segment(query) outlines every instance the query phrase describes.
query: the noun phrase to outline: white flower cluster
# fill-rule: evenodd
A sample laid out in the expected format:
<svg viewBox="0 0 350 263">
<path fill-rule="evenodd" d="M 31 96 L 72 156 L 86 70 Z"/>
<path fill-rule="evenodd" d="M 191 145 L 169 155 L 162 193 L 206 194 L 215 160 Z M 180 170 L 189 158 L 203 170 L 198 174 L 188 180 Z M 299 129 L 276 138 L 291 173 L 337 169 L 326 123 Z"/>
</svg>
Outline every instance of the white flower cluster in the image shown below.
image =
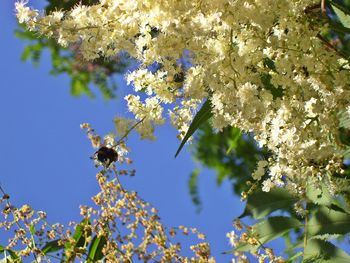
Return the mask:
<svg viewBox="0 0 350 263">
<path fill-rule="evenodd" d="M 219 129 L 229 126 L 235 126 L 247 132 L 253 132 L 259 144 L 268 148 L 273 155 L 266 163 L 261 163 L 253 176 L 259 180 L 268 169 L 269 177 L 264 183 L 265 192 L 275 185 L 294 185 L 301 186 L 306 183 L 308 178 L 329 178 L 332 173 L 341 171 L 343 145 L 339 142 L 338 119 L 337 113 L 349 107 L 350 93 L 350 72 L 338 62 L 340 58 L 335 52 L 326 49 L 317 36 L 322 26 L 306 14 L 306 9 L 315 4 L 315 0 L 247 0 L 231 1 L 225 0 L 209 1 L 195 0 L 191 1 L 117 0 L 101 0 L 99 4 L 89 7 L 80 5 L 65 14 L 58 12 L 45 16 L 38 16 L 38 11 L 30 11 L 20 3 L 16 4 L 18 20 L 28 24 L 30 29 L 55 38 L 63 45 L 80 43 L 80 50 L 87 60 L 115 55 L 122 49 L 141 62 L 141 67 L 128 75 L 126 80 L 134 85 L 136 91 L 143 91 L 148 97 L 143 104 L 138 96 L 130 95 L 126 97 L 130 111 L 134 113 L 137 120 L 144 120 L 139 130 L 144 138 L 153 138 L 153 126 L 163 123 L 163 104 L 170 104 L 174 107 L 170 112 L 171 119 L 183 137 L 197 108 L 204 99 L 209 98 L 213 107 L 212 127 Z M 159 65 L 152 70 L 150 65 Z"/>
</svg>

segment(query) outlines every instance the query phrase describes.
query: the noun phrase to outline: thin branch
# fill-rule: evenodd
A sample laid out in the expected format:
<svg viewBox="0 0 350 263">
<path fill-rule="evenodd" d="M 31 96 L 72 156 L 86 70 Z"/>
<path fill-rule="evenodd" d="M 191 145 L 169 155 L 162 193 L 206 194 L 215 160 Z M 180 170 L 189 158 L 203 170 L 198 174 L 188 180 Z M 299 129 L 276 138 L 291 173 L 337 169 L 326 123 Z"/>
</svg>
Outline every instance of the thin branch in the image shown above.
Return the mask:
<svg viewBox="0 0 350 263">
<path fill-rule="evenodd" d="M 305 213 L 304 230 L 303 247 L 303 253 L 305 253 L 305 250 L 307 245 L 308 237 L 308 233 L 307 229 L 308 225 L 308 217 L 309 215 L 308 210 L 308 206 L 306 203 Z"/>
<path fill-rule="evenodd" d="M 131 131 L 144 121 L 146 117 L 143 117 L 142 119 L 137 122 L 127 130 L 125 134 L 116 142 L 117 145 L 121 143 L 123 140 L 124 139 L 128 136 Z"/>
<path fill-rule="evenodd" d="M 6 200 L 6 204 L 8 208 L 9 208 L 12 215 L 14 219 L 15 224 L 16 224 L 19 229 L 23 229 L 19 223 L 12 209 L 12 206 L 7 197 Z M 35 246 L 32 248 L 36 248 L 34 240 L 34 237 L 32 233 L 30 232 L 31 237 L 33 246 Z M 7 195 L 5 191 L 4 190 L 0 184 L 0 190 L 3 195 L 3 196 Z M 36 262 L 38 263 L 38 259 L 34 251 L 33 251 L 34 252 L 33 254 L 35 261 Z M 31 246 L 30 244 L 30 246 L 28 245 L 30 248 Z"/>
<path fill-rule="evenodd" d="M 322 14 L 326 17 L 327 16 L 326 11 L 325 0 L 322 0 L 321 3 L 321 8 Z"/>
</svg>

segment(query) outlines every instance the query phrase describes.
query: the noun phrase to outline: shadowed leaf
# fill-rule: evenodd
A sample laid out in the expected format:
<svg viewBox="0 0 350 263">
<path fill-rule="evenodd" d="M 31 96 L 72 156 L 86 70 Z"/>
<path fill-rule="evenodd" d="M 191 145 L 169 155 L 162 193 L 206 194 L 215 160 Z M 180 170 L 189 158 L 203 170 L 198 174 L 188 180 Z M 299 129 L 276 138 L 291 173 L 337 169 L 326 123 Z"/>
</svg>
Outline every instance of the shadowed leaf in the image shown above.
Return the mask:
<svg viewBox="0 0 350 263">
<path fill-rule="evenodd" d="M 285 189 L 275 188 L 269 192 L 257 191 L 248 197 L 247 203 L 243 214 L 238 218 L 242 218 L 246 216 L 251 216 L 256 219 L 262 218 L 268 215 L 274 211 L 281 209 L 287 209 L 292 207 L 294 203 L 299 199 L 289 193 Z"/>
<path fill-rule="evenodd" d="M 56 240 L 49 242 L 41 249 L 42 253 L 47 254 L 53 252 L 55 252 L 63 248 L 64 247 L 63 245 L 59 245 L 59 240 Z"/>
<path fill-rule="evenodd" d="M 311 235 L 322 235 L 329 234 L 327 235 L 340 234 L 345 234 L 350 232 L 350 214 L 332 209 L 327 207 L 321 207 L 313 213 L 311 218 L 308 224 L 308 233 Z"/>
<path fill-rule="evenodd" d="M 327 262 L 332 263 L 330 262 L 339 263 L 346 263 L 350 262 L 350 256 L 345 252 L 331 243 L 326 241 L 315 239 L 313 239 L 308 241 L 304 253 L 303 263 L 316 263 Z"/>
<path fill-rule="evenodd" d="M 104 246 L 106 243 L 106 238 L 102 236 L 100 237 L 95 236 L 93 239 L 89 249 L 88 256 L 88 262 L 96 262 L 96 261 L 101 259 L 103 256 L 102 250 Z"/>
</svg>

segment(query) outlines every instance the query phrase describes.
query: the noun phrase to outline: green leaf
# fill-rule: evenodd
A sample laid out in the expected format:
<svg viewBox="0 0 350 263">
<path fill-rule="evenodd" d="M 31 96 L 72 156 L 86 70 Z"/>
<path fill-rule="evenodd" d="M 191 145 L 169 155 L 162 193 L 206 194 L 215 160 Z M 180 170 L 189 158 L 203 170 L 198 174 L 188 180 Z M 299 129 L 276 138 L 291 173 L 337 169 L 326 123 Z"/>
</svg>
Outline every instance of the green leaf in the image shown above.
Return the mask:
<svg viewBox="0 0 350 263">
<path fill-rule="evenodd" d="M 271 70 L 276 72 L 276 68 L 275 63 L 274 61 L 267 57 L 265 57 L 264 59 L 263 57 L 263 62 L 264 66 Z"/>
<path fill-rule="evenodd" d="M 339 126 L 346 129 L 350 129 L 350 115 L 348 111 L 344 111 L 338 114 L 339 118 Z"/>
<path fill-rule="evenodd" d="M 350 214 L 343 212 L 340 210 L 336 210 L 326 207 L 322 206 L 313 212 L 309 221 L 308 226 L 308 231 L 309 235 L 322 235 L 345 234 L 350 232 Z"/>
<path fill-rule="evenodd" d="M 201 125 L 207 121 L 212 117 L 211 106 L 209 98 L 202 106 L 193 119 L 193 120 L 189 128 L 180 145 L 175 155 L 175 159 L 176 158 L 187 141 L 200 126 Z"/>
<path fill-rule="evenodd" d="M 313 262 L 314 263 L 328 262 L 339 263 L 346 263 L 350 262 L 350 256 L 345 252 L 331 243 L 329 242 L 317 239 L 312 239 L 307 242 L 307 245 L 304 251 L 303 263 Z"/>
<path fill-rule="evenodd" d="M 13 260 L 12 262 L 19 263 L 23 261 L 21 259 L 16 252 L 12 250 L 6 250 L 6 252 L 8 252 Z"/>
<path fill-rule="evenodd" d="M 30 57 L 32 53 L 31 45 L 30 47 L 29 45 L 25 47 L 21 55 L 21 60 L 23 61 L 27 61 Z"/>
<path fill-rule="evenodd" d="M 83 94 L 85 94 L 90 97 L 93 97 L 93 94 L 89 88 L 88 85 L 91 79 L 91 77 L 89 73 L 85 72 L 76 72 L 70 76 L 72 77 L 71 84 L 71 94 L 74 96 L 79 96 Z"/>
<path fill-rule="evenodd" d="M 30 232 L 34 237 L 35 233 L 35 228 L 34 224 L 31 224 L 30 227 Z"/>
<path fill-rule="evenodd" d="M 258 236 L 260 243 L 264 244 L 281 236 L 291 230 L 291 229 L 303 227 L 303 225 L 299 220 L 289 217 L 277 216 L 275 217 L 270 217 L 266 220 L 253 226 L 253 230 Z"/>
<path fill-rule="evenodd" d="M 345 27 L 350 28 L 350 21 L 349 10 L 348 10 L 344 7 L 338 4 L 333 1 L 330 1 L 332 8 L 336 14 L 339 19 L 339 20 Z"/>
<path fill-rule="evenodd" d="M 271 83 L 271 79 L 272 79 L 271 75 L 266 73 L 262 73 L 260 76 L 261 81 L 264 86 L 264 88 L 270 91 L 273 96 L 274 99 L 283 97 L 284 93 L 283 89 L 281 87 L 277 87 L 277 88 Z"/>
<path fill-rule="evenodd" d="M 338 33 L 343 34 L 350 34 L 350 28 L 345 27 L 340 23 L 332 21 L 328 21 L 329 25 L 330 28 Z"/>
<path fill-rule="evenodd" d="M 342 153 L 345 159 L 350 159 L 350 147 L 346 147 L 344 151 Z"/>
<path fill-rule="evenodd" d="M 0 250 L 0 254 L 4 253 L 5 251 L 9 253 L 9 256 L 4 257 L 6 258 L 0 259 L 0 263 L 4 262 L 5 263 L 20 263 L 22 262 L 21 258 L 17 255 L 17 253 L 12 250 L 4 249 L 2 250 Z M 2 249 L 3 247 L 0 246 Z"/>
<path fill-rule="evenodd" d="M 306 195 L 309 200 L 315 204 L 320 205 L 324 205 L 328 206 L 332 204 L 334 197 L 331 196 L 327 188 L 324 183 L 322 183 L 318 186 L 320 187 L 315 188 L 314 185 L 310 184 L 308 188 L 307 187 Z"/>
<path fill-rule="evenodd" d="M 251 233 L 256 237 L 260 244 L 264 244 L 277 238 L 281 237 L 293 229 L 297 229 L 303 227 L 303 224 L 295 218 L 287 217 L 278 216 L 274 217 L 271 217 L 253 226 L 252 225 Z M 245 243 L 241 243 L 232 251 L 250 251 L 252 252 L 257 250 L 261 246 L 253 246 Z"/>
<path fill-rule="evenodd" d="M 296 259 L 303 256 L 303 253 L 302 252 L 298 252 L 292 256 L 285 261 L 286 263 L 290 263 L 295 262 Z"/>
<path fill-rule="evenodd" d="M 15 36 L 22 39 L 31 40 L 37 40 L 38 38 L 38 37 L 35 33 L 25 29 L 25 27 L 21 25 L 18 25 L 23 29 L 17 30 L 15 32 Z"/>
<path fill-rule="evenodd" d="M 21 60 L 24 61 L 25 61 L 29 59 L 32 59 L 32 62 L 36 65 L 37 65 L 40 59 L 43 46 L 39 41 L 38 43 L 26 46 L 23 52 L 22 51 Z"/>
<path fill-rule="evenodd" d="M 106 238 L 103 236 L 99 237 L 95 236 L 93 239 L 89 249 L 88 256 L 88 261 L 91 262 L 95 262 L 103 258 L 103 255 L 102 250 L 104 246 L 106 243 Z"/>
<path fill-rule="evenodd" d="M 198 191 L 198 179 L 200 171 L 197 167 L 191 174 L 188 182 L 188 186 L 189 188 L 190 194 L 192 201 L 197 208 L 197 212 L 199 212 L 201 209 L 201 202 Z"/>
<path fill-rule="evenodd" d="M 81 79 L 77 78 L 73 78 L 71 84 L 71 94 L 74 96 L 80 96 L 85 91 L 87 83 L 82 81 Z"/>
<path fill-rule="evenodd" d="M 90 222 L 86 219 L 85 219 L 80 223 L 76 226 L 75 234 L 74 232 L 72 239 L 73 238 L 76 242 L 75 247 L 81 247 L 84 245 L 85 241 L 84 229 L 85 225 L 90 224 Z M 71 247 L 70 243 L 68 241 L 65 246 L 65 249 L 70 249 Z"/>
<path fill-rule="evenodd" d="M 262 218 L 268 215 L 274 211 L 281 209 L 291 208 L 298 198 L 294 196 L 289 193 L 285 189 L 275 188 L 269 192 L 257 191 L 248 197 L 245 209 L 243 213 L 239 218 L 247 216 L 251 216 L 256 219 Z"/>
<path fill-rule="evenodd" d="M 236 128 L 232 128 L 232 136 L 229 140 L 228 142 L 229 146 L 228 151 L 227 149 L 226 154 L 229 154 L 233 149 L 237 148 L 239 140 L 240 140 L 242 135 L 240 129 Z"/>
<path fill-rule="evenodd" d="M 60 250 L 64 247 L 63 245 L 59 245 L 59 240 L 53 240 L 55 241 L 51 241 L 47 243 L 46 244 L 41 250 L 44 254 L 46 254 Z"/>
</svg>

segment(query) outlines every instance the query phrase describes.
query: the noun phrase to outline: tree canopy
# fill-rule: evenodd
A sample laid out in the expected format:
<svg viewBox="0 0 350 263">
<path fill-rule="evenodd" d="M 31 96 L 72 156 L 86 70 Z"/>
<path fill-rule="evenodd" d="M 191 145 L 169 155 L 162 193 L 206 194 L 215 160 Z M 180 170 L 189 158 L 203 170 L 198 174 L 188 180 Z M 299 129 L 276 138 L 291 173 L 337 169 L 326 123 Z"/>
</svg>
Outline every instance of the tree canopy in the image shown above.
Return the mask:
<svg viewBox="0 0 350 263">
<path fill-rule="evenodd" d="M 234 229 L 227 234 L 233 250 L 225 251 L 239 262 L 248 262 L 248 254 L 263 262 L 350 262 L 350 255 L 344 250 L 350 229 L 349 147 L 350 113 L 350 68 L 349 63 L 350 3 L 346 1 L 255 0 L 245 1 L 130 1 L 102 0 L 64 3 L 55 0 L 48 3 L 46 16 L 20 2 L 15 3 L 20 28 L 18 36 L 32 41 L 23 52 L 23 59 L 39 60 L 41 50 L 48 47 L 51 51 L 54 73 L 66 72 L 71 76 L 72 95 L 92 95 L 89 82 L 96 84 L 107 99 L 113 98 L 113 85 L 109 82 L 113 74 L 125 73 L 127 81 L 134 89 L 124 98 L 134 119 L 120 117 L 113 119 L 118 133 L 102 137 L 95 133 L 90 124 L 81 124 L 97 153 L 92 157 L 101 169 L 96 178 L 102 191 L 93 198 L 95 207 L 81 207 L 82 220 L 73 231 L 54 227 L 50 230 L 44 220 L 46 215 L 34 211 L 28 206 L 13 208 L 4 192 L 5 215 L 12 215 L 14 224 L 24 223 L 16 233 L 16 240 L 22 240 L 22 246 L 8 244 L 0 248 L 0 252 L 9 254 L 8 258 L 17 261 L 29 255 L 49 261 L 53 253 L 60 252 L 58 259 L 68 263 L 82 257 L 87 262 L 130 262 L 134 260 L 164 262 L 215 262 L 208 243 L 197 229 L 180 228 L 166 228 L 159 220 L 156 210 L 134 192 L 127 191 L 119 182 L 118 174 L 134 174 L 113 164 L 131 164 L 125 139 L 134 130 L 139 133 L 141 139 L 155 139 L 154 130 L 169 120 L 178 131 L 179 145 L 176 157 L 190 140 L 192 154 L 200 163 L 216 171 L 218 186 L 225 180 L 232 181 L 233 191 L 246 201 L 244 212 L 234 222 Z M 172 241 L 178 232 L 195 234 L 199 240 L 191 249 L 195 255 L 188 257 L 183 255 L 181 245 Z M 200 170 L 194 170 L 189 179 L 189 190 L 194 204 L 200 208 L 201 202 L 198 181 Z M 275 251 L 270 242 L 277 239 L 285 239 L 285 251 Z M 134 70 L 124 73 L 127 63 L 138 65 Z M 49 234 L 36 235 L 38 227 Z M 120 231 L 119 225 L 127 225 Z"/>
</svg>

